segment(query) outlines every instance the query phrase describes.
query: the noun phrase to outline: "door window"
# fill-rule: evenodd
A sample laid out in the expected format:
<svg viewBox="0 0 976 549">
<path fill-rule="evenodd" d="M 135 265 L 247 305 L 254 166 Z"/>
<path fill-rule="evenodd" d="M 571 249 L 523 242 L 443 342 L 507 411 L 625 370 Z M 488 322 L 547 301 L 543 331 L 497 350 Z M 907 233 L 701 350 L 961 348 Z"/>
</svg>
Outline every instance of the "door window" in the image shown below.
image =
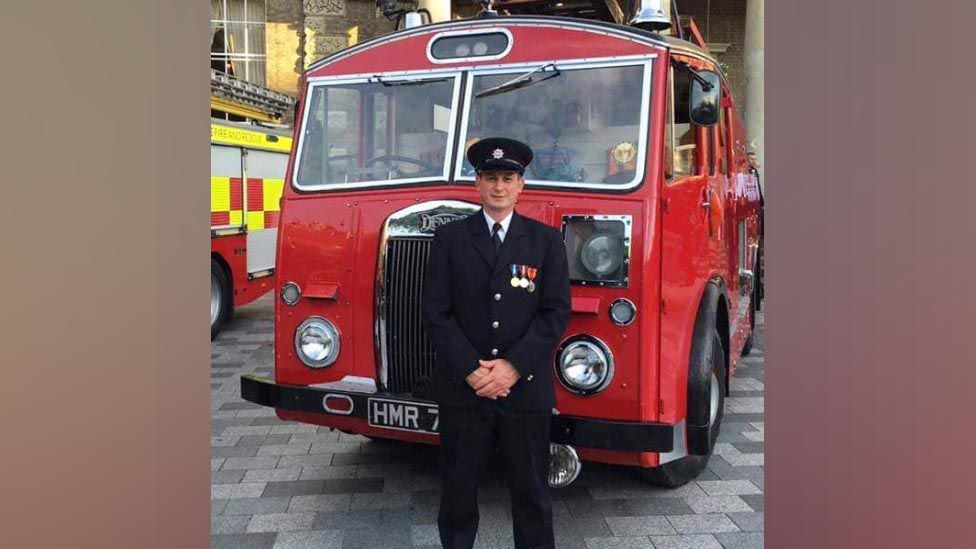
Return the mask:
<svg viewBox="0 0 976 549">
<path fill-rule="evenodd" d="M 671 105 L 670 119 L 672 158 L 672 177 L 679 177 L 699 174 L 698 165 L 698 147 L 697 126 L 692 123 L 689 110 L 691 77 L 688 71 L 681 70 L 675 71 L 672 67 L 670 71 L 672 83 L 671 92 L 673 100 Z"/>
</svg>

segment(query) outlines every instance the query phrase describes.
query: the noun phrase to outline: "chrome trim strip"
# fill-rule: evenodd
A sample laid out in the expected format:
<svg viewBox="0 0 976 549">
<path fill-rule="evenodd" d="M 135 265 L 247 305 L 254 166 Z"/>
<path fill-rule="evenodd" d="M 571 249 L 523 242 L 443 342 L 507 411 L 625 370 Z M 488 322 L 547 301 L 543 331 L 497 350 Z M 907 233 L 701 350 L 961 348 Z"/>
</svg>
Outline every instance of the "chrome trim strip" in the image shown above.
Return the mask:
<svg viewBox="0 0 976 549">
<path fill-rule="evenodd" d="M 503 63 L 486 65 L 447 67 L 438 67 L 430 69 L 415 69 L 395 71 L 374 71 L 363 73 L 355 73 L 315 77 L 308 78 L 309 84 L 336 83 L 351 83 L 368 79 L 374 77 L 380 77 L 386 79 L 405 77 L 430 76 L 431 78 L 444 77 L 475 71 L 503 71 L 510 68 L 512 72 L 529 67 L 558 63 L 563 67 L 570 67 L 578 65 L 603 64 L 609 65 L 616 64 L 638 64 L 638 62 L 657 58 L 659 53 L 593 57 L 573 59 L 552 59 L 540 61 Z"/>
<path fill-rule="evenodd" d="M 341 380 L 332 382 L 313 384 L 308 386 L 322 389 L 337 390 L 367 394 L 375 394 L 377 391 L 376 381 L 374 379 L 365 377 L 346 375 Z"/>
<path fill-rule="evenodd" d="M 351 415 L 355 407 L 353 399 L 347 395 L 333 393 L 329 393 L 323 397 L 322 402 L 323 407 L 326 412 L 338 415 Z M 345 411 L 335 409 L 329 406 L 328 401 L 329 398 L 337 398 L 345 400 L 349 405 L 349 409 Z"/>
<path fill-rule="evenodd" d="M 688 455 L 686 441 L 686 421 L 683 419 L 674 425 L 673 434 L 673 450 L 669 452 L 659 453 L 659 465 L 661 465 L 679 459 Z"/>
<path fill-rule="evenodd" d="M 412 205 L 390 214 L 384 222 L 379 234 L 375 284 L 374 325 L 374 346 L 376 357 L 376 378 L 380 390 L 388 390 L 389 382 L 389 343 L 386 337 L 388 306 L 388 297 L 385 281 L 388 245 L 390 238 L 432 238 L 434 229 L 441 224 L 437 219 L 444 220 L 449 216 L 459 219 L 479 210 L 481 206 L 473 203 L 455 200 L 433 200 Z"/>
</svg>

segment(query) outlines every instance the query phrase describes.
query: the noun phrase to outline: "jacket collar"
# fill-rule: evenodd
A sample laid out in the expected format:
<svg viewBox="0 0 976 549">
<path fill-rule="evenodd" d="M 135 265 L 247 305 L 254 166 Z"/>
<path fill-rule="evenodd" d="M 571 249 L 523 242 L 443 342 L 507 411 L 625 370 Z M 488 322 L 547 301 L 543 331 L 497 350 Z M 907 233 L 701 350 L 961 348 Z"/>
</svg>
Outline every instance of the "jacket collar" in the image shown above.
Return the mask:
<svg viewBox="0 0 976 549">
<path fill-rule="evenodd" d="M 471 215 L 466 219 L 471 235 L 472 242 L 474 247 L 490 267 L 493 267 L 492 274 L 507 268 L 511 259 L 515 257 L 522 247 L 522 240 L 525 234 L 525 220 L 517 211 L 513 211 L 512 219 L 507 230 L 506 236 L 498 253 L 497 257 L 486 226 L 483 207 L 477 212 Z"/>
</svg>

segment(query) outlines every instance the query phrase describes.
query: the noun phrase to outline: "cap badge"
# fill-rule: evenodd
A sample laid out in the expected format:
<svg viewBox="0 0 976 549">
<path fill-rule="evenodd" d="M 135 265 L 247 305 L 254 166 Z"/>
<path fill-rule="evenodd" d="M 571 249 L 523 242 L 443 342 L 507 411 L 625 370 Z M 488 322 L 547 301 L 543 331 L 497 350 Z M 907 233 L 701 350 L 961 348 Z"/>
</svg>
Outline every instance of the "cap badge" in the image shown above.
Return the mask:
<svg viewBox="0 0 976 549">
<path fill-rule="evenodd" d="M 493 151 L 492 155 L 494 159 L 500 159 L 504 157 L 504 152 L 501 148 L 497 148 Z"/>
</svg>

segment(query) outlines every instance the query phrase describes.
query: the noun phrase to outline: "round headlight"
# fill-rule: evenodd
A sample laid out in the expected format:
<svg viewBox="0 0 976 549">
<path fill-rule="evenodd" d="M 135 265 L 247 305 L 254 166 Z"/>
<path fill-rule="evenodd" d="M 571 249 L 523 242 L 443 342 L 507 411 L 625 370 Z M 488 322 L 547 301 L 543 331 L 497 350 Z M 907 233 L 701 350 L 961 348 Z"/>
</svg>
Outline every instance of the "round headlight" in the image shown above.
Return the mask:
<svg viewBox="0 0 976 549">
<path fill-rule="evenodd" d="M 613 360 L 610 351 L 599 339 L 589 336 L 575 336 L 564 343 L 557 354 L 557 368 L 558 378 L 569 390 L 581 394 L 592 394 L 600 391 L 608 386 L 613 375 Z"/>
<path fill-rule="evenodd" d="M 455 48 L 455 52 L 454 53 L 456 57 L 466 57 L 470 55 L 471 49 L 469 44 L 463 42 L 458 44 Z"/>
<path fill-rule="evenodd" d="M 632 302 L 623 298 L 621 298 L 616 300 L 611 304 L 609 312 L 612 321 L 619 326 L 626 326 L 632 323 L 636 314 L 636 307 Z"/>
<path fill-rule="evenodd" d="M 301 295 L 300 287 L 295 282 L 287 282 L 282 288 L 280 294 L 282 301 L 287 305 L 291 306 L 298 302 Z"/>
<path fill-rule="evenodd" d="M 478 41 L 473 45 L 473 51 L 474 55 L 478 56 L 482 56 L 486 54 L 488 50 L 488 46 L 486 42 Z"/>
<path fill-rule="evenodd" d="M 332 323 L 322 317 L 310 317 L 301 323 L 296 330 L 295 339 L 295 349 L 300 360 L 306 365 L 313 368 L 321 368 L 331 365 L 336 359 L 339 353 L 340 345 L 339 333 Z"/>
<path fill-rule="evenodd" d="M 620 239 L 612 235 L 604 233 L 598 233 L 589 237 L 582 246 L 580 254 L 580 260 L 586 269 L 597 276 L 607 276 L 618 270 L 623 262 L 624 248 Z"/>
</svg>

